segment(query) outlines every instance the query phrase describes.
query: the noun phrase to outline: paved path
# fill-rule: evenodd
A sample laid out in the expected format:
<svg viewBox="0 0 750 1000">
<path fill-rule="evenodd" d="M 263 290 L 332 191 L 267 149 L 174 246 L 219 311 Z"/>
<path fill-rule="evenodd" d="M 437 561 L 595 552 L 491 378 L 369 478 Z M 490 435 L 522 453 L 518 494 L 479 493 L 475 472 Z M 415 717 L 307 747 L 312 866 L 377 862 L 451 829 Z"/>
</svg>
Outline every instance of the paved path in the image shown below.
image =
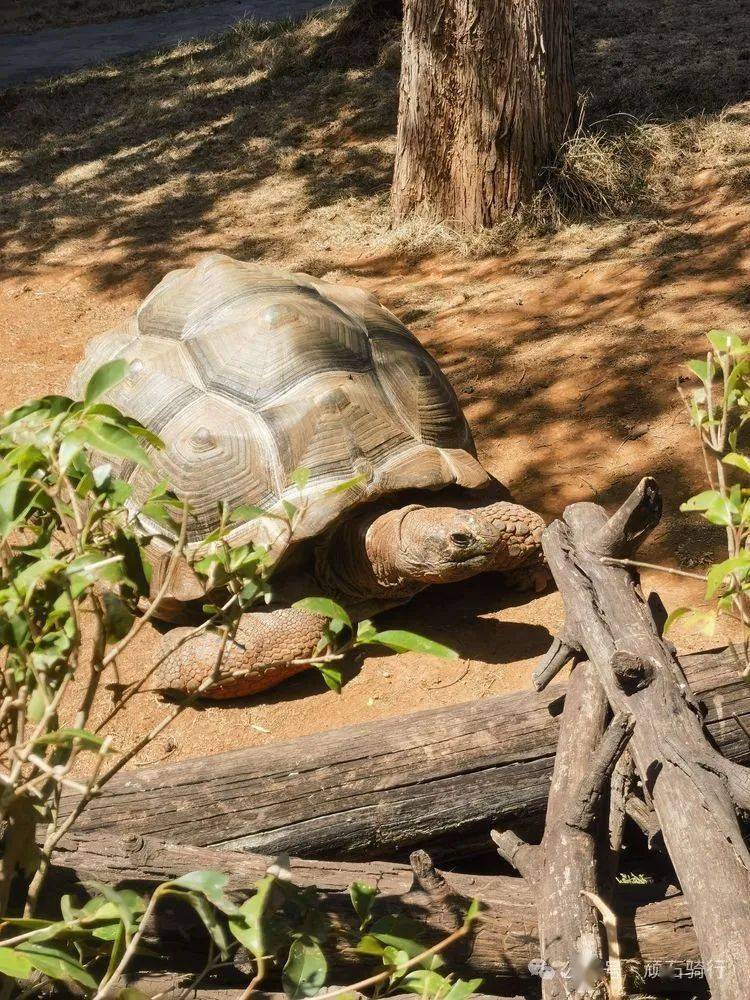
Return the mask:
<svg viewBox="0 0 750 1000">
<path fill-rule="evenodd" d="M 31 34 L 0 35 L 0 87 L 56 75 L 138 52 L 174 45 L 180 41 L 208 36 L 226 29 L 243 16 L 252 16 L 267 20 L 299 15 L 327 5 L 325 0 L 221 0 L 208 6 L 188 8 L 135 18 L 124 18 L 105 23 L 36 31 Z"/>
</svg>

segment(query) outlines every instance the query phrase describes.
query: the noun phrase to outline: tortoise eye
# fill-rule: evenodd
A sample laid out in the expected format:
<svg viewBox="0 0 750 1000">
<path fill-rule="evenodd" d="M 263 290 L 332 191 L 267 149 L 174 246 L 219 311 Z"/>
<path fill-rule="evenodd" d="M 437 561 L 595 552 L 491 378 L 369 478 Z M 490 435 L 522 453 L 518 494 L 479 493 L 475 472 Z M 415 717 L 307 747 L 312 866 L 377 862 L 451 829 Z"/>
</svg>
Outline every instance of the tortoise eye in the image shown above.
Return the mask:
<svg viewBox="0 0 750 1000">
<path fill-rule="evenodd" d="M 467 547 L 473 540 L 472 536 L 465 532 L 453 532 L 450 536 L 450 541 L 458 547 Z"/>
</svg>

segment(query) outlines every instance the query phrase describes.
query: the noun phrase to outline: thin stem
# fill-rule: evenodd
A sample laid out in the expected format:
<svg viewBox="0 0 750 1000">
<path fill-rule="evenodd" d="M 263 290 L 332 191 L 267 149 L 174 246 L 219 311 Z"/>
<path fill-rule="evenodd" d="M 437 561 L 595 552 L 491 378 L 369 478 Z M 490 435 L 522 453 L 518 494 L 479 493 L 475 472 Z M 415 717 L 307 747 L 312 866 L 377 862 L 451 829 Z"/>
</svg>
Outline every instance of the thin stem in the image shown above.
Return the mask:
<svg viewBox="0 0 750 1000">
<path fill-rule="evenodd" d="M 685 577 L 698 580 L 705 582 L 707 578 L 706 575 L 693 573 L 658 564 L 624 558 L 604 557 L 600 557 L 600 562 L 607 565 L 615 565 L 651 569 L 674 575 Z"/>
<path fill-rule="evenodd" d="M 81 813 L 98 789 L 97 777 L 109 750 L 110 738 L 103 742 L 96 759 L 96 763 L 81 797 L 74 808 L 62 824 L 58 828 L 56 815 L 48 827 L 47 836 L 41 851 L 42 858 L 39 866 L 32 879 L 27 896 L 26 912 L 32 913 L 43 887 L 49 868 L 52 853 L 59 842 L 77 820 Z"/>
<path fill-rule="evenodd" d="M 155 890 L 146 908 L 137 930 L 133 936 L 117 966 L 110 975 L 106 975 L 99 985 L 94 1000 L 105 1000 L 113 995 L 112 989 L 116 988 L 120 979 L 136 951 L 142 936 L 152 916 L 160 896 L 162 887 Z"/>
<path fill-rule="evenodd" d="M 264 979 L 266 971 L 265 957 L 261 956 L 257 958 L 257 963 L 255 975 L 242 993 L 238 996 L 237 1000 L 248 1000 L 261 981 Z"/>
<path fill-rule="evenodd" d="M 348 986 L 340 988 L 325 994 L 326 1000 L 330 1000 L 334 998 L 353 991 L 358 991 L 386 980 L 393 975 L 402 973 L 420 964 L 427 958 L 444 950 L 456 941 L 465 936 L 471 928 L 471 923 L 468 922 L 432 947 L 427 949 L 408 961 Z M 237 1000 L 247 1000 L 247 991 Z"/>
</svg>

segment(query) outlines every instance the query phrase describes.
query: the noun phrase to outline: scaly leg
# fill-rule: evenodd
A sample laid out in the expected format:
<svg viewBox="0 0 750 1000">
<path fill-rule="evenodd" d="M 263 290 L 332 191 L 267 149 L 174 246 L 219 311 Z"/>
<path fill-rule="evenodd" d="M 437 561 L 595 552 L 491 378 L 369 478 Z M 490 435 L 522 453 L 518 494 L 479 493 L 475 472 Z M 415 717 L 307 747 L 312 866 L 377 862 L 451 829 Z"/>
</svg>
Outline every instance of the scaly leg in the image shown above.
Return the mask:
<svg viewBox="0 0 750 1000">
<path fill-rule="evenodd" d="M 283 608 L 273 611 L 248 613 L 240 618 L 234 636 L 228 639 L 221 663 L 221 674 L 225 676 L 238 672 L 243 673 L 206 689 L 200 696 L 212 699 L 222 699 L 246 696 L 263 691 L 306 669 L 308 664 L 293 662 L 312 657 L 326 625 L 326 619 L 299 609 Z M 154 689 L 166 693 L 194 693 L 215 669 L 222 642 L 220 633 L 206 631 L 186 640 L 193 630 L 189 628 L 175 628 L 166 635 L 161 653 L 167 657 L 154 674 Z"/>
</svg>

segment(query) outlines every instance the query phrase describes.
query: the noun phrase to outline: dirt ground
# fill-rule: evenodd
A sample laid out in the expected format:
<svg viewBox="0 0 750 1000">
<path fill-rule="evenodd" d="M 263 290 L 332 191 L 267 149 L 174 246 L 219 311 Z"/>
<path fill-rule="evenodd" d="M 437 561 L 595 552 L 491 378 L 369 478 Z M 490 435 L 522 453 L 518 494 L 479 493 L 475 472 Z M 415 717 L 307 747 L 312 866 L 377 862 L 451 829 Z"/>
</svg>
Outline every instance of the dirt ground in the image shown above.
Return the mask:
<svg viewBox="0 0 750 1000">
<path fill-rule="evenodd" d="M 747 165 L 750 160 L 750 108 L 740 103 L 749 47 L 745 6 L 727 1 L 706 5 L 664 4 L 652 37 L 638 36 L 649 19 L 634 14 L 637 3 L 616 3 L 590 19 L 579 43 L 579 78 L 609 114 L 616 92 L 610 71 L 628 78 L 628 59 L 653 59 L 641 76 L 651 89 L 620 91 L 623 112 L 645 114 L 656 94 L 671 123 L 696 119 L 691 71 L 677 59 L 665 69 L 665 48 L 718 61 L 702 109 L 732 129 L 731 156 L 690 150 L 681 161 L 680 182 L 657 207 L 635 209 L 624 216 L 568 225 L 480 259 L 385 241 L 380 226 L 393 141 L 393 97 L 380 112 L 367 102 L 396 80 L 391 54 L 365 69 L 343 64 L 327 71 L 327 82 L 288 118 L 282 142 L 260 141 L 254 103 L 228 110 L 255 87 L 251 101 L 285 100 L 283 60 L 243 78 L 210 69 L 206 43 L 154 58 L 145 69 L 165 86 L 137 121 L 139 90 L 133 90 L 133 69 L 115 67 L 7 94 L 26 145 L 6 133 L 0 152 L 0 190 L 6 197 L 4 274 L 0 288 L 0 395 L 8 407 L 35 393 L 62 389 L 88 338 L 123 320 L 165 271 L 211 250 L 309 268 L 375 291 L 414 331 L 442 365 L 465 407 L 483 463 L 524 503 L 554 519 L 570 501 L 593 499 L 611 507 L 647 472 L 657 476 L 665 497 L 664 521 L 641 555 L 688 569 L 705 563 L 722 542 L 714 531 L 678 511 L 679 503 L 702 486 L 700 461 L 674 385 L 683 361 L 702 352 L 704 331 L 718 326 L 749 334 L 750 267 Z M 459 650 L 462 659 L 450 663 L 414 655 L 371 656 L 351 667 L 342 695 L 334 695 L 310 672 L 253 701 L 189 710 L 149 752 L 147 762 L 263 744 L 347 724 L 514 690 L 529 684 L 530 671 L 561 623 L 560 597 L 551 591 L 535 598 L 503 593 L 491 576 L 429 592 L 387 616 L 388 624 L 420 631 Z M 148 693 L 118 719 L 113 732 L 122 747 L 167 710 Z M 644 587 L 659 590 L 668 609 L 701 601 L 701 583 L 648 571 Z M 136 679 L 153 650 L 154 635 L 146 628 L 119 665 L 123 680 Z M 722 641 L 675 631 L 674 640 L 686 651 Z M 195 82 L 177 116 L 172 99 L 186 73 Z M 279 130 L 272 116 L 263 128 Z"/>
</svg>

